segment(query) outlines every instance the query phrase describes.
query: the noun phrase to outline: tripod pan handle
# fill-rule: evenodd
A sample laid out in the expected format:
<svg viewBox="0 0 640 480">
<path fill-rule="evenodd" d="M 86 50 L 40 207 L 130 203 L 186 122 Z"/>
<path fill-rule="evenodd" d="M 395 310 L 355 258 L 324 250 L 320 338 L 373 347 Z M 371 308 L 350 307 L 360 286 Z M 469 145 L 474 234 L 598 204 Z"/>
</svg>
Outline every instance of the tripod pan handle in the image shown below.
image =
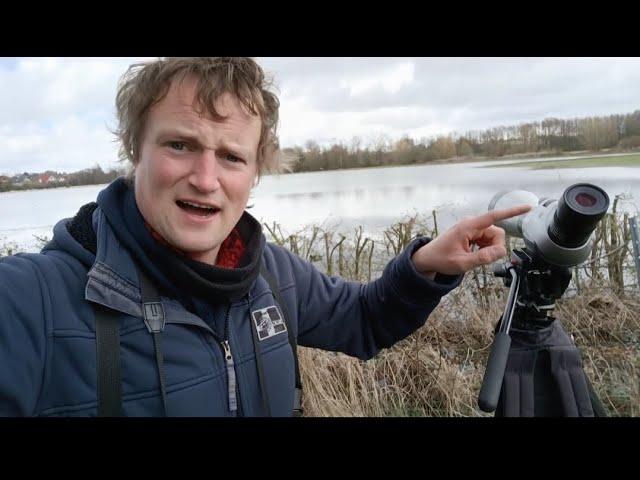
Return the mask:
<svg viewBox="0 0 640 480">
<path fill-rule="evenodd" d="M 511 343 L 511 338 L 506 332 L 497 332 L 495 336 L 485 372 L 482 385 L 478 399 L 478 404 L 481 410 L 488 413 L 495 411 L 498 402 Z"/>
</svg>

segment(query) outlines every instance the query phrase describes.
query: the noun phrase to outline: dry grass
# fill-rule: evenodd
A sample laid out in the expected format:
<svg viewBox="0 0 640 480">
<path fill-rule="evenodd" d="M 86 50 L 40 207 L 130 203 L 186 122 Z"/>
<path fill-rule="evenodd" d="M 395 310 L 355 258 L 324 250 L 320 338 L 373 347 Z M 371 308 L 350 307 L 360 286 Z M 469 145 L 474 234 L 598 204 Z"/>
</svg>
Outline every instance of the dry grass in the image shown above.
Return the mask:
<svg viewBox="0 0 640 480">
<path fill-rule="evenodd" d="M 302 380 L 304 384 L 305 416 L 484 416 L 477 406 L 477 398 L 493 336 L 493 328 L 504 307 L 505 297 L 495 296 L 485 309 L 472 295 L 474 285 L 465 279 L 458 295 L 447 306 L 441 305 L 431 315 L 426 325 L 407 338 L 368 362 L 364 362 L 345 355 L 305 348 L 299 349 Z M 640 416 L 640 302 L 638 297 L 619 298 L 598 288 L 559 302 L 556 314 L 568 333 L 572 334 L 582 354 L 585 370 L 610 415 L 621 416 Z M 464 311 L 464 319 L 459 318 L 459 311 Z"/>
</svg>

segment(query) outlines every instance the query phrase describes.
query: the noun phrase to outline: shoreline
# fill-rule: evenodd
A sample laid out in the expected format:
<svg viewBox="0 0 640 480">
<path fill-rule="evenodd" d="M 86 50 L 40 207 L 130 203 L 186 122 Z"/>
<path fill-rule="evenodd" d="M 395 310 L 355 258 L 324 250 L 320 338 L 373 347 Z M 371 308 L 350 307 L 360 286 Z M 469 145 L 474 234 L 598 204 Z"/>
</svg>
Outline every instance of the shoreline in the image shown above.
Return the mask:
<svg viewBox="0 0 640 480">
<path fill-rule="evenodd" d="M 453 157 L 448 159 L 434 160 L 429 162 L 415 163 L 382 165 L 378 166 L 345 168 L 340 169 L 314 170 L 294 172 L 268 173 L 263 174 L 264 177 L 314 173 L 323 172 L 329 172 L 345 170 L 362 170 L 392 168 L 412 166 L 449 165 L 494 162 L 501 165 L 503 162 L 514 161 L 513 165 L 526 162 L 539 160 L 544 161 L 600 158 L 621 157 L 640 154 L 640 149 L 626 150 L 611 150 L 596 152 L 587 151 L 555 152 L 546 152 L 535 155 L 528 153 L 507 155 L 500 157 Z M 25 188 L 9 188 L 5 190 L 0 190 L 0 193 L 26 191 L 57 189 L 99 185 L 107 185 L 103 183 L 87 183 L 89 184 L 71 185 L 47 186 L 36 186 Z"/>
</svg>

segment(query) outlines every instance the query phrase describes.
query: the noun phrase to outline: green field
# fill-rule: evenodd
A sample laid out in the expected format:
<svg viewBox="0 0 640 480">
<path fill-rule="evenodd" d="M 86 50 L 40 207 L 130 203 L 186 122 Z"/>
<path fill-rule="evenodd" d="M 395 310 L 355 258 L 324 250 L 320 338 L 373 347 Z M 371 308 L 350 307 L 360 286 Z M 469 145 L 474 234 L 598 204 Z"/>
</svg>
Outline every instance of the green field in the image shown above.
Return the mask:
<svg viewBox="0 0 640 480">
<path fill-rule="evenodd" d="M 603 156 L 599 156 L 584 158 L 560 160 L 536 161 L 516 163 L 511 163 L 481 167 L 484 168 L 521 167 L 535 170 L 546 169 L 569 168 L 609 167 L 640 167 L 640 154 L 634 154 L 630 155 L 609 157 Z"/>
</svg>

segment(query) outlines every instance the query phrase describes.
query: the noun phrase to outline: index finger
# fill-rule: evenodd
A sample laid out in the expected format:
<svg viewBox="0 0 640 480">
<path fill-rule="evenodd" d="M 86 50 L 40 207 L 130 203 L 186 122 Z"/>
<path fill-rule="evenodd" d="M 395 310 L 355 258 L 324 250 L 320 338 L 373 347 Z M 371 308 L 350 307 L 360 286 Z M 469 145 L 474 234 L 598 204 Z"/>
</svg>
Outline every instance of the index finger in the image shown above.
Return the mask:
<svg viewBox="0 0 640 480">
<path fill-rule="evenodd" d="M 500 221 L 523 214 L 531 210 L 532 206 L 527 204 L 517 205 L 506 209 L 494 210 L 489 211 L 484 214 L 471 219 L 471 226 L 478 229 L 482 229 L 487 228 Z"/>
</svg>

